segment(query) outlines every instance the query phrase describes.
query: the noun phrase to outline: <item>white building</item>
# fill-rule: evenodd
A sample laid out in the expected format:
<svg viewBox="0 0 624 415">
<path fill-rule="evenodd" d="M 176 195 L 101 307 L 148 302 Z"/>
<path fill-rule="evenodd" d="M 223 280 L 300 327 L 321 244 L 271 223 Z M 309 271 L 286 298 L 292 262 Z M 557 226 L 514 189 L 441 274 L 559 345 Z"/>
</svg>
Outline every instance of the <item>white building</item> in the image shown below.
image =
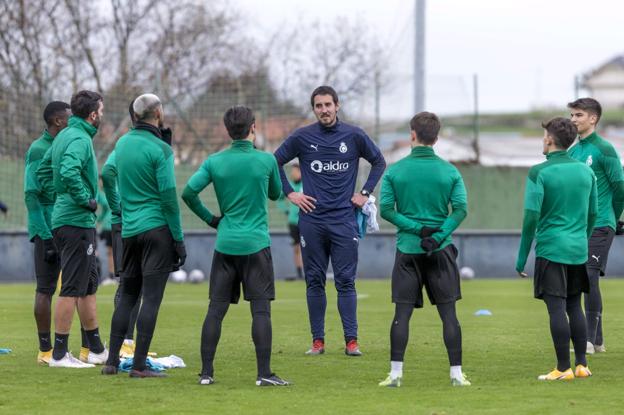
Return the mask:
<svg viewBox="0 0 624 415">
<path fill-rule="evenodd" d="M 618 55 L 590 72 L 583 75 L 582 87 L 588 90 L 590 96 L 594 98 L 600 102 L 604 109 L 624 108 L 624 55 Z"/>
</svg>

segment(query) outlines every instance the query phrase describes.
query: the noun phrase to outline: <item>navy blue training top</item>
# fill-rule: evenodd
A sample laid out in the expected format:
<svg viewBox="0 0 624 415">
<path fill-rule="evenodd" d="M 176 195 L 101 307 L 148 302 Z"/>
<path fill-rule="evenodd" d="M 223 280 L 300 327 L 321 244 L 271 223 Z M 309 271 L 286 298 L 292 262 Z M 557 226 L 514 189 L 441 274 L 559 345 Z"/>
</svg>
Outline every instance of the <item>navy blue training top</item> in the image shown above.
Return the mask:
<svg viewBox="0 0 624 415">
<path fill-rule="evenodd" d="M 371 193 L 383 174 L 386 164 L 382 153 L 362 129 L 338 120 L 332 127 L 326 127 L 318 122 L 298 129 L 285 140 L 275 153 L 279 168 L 284 193 L 287 195 L 293 191 L 282 166 L 294 158 L 298 158 L 301 170 L 304 193 L 316 199 L 315 209 L 307 214 L 300 210 L 300 219 L 318 223 L 341 223 L 355 219 L 354 205 L 350 202 L 355 190 L 360 157 L 366 159 L 372 166 L 369 176 L 363 188 Z"/>
</svg>

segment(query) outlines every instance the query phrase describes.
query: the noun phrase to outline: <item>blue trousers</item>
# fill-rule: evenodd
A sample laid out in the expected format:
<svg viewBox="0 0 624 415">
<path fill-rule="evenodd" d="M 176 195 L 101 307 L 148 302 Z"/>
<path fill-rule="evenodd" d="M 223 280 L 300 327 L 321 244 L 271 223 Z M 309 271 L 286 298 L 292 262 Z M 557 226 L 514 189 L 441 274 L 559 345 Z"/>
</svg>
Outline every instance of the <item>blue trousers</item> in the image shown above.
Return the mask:
<svg viewBox="0 0 624 415">
<path fill-rule="evenodd" d="M 326 275 L 330 258 L 331 259 L 337 296 L 338 309 L 342 322 L 345 340 L 357 339 L 357 296 L 355 288 L 355 281 L 357 269 L 359 239 L 357 225 L 354 217 L 352 221 L 335 224 L 324 224 L 310 223 L 304 220 L 300 220 L 299 225 L 301 240 L 300 240 L 307 292 L 307 300 L 311 330 L 313 339 L 324 339 L 325 334 L 324 325 L 326 306 L 326 295 L 325 291 Z"/>
</svg>

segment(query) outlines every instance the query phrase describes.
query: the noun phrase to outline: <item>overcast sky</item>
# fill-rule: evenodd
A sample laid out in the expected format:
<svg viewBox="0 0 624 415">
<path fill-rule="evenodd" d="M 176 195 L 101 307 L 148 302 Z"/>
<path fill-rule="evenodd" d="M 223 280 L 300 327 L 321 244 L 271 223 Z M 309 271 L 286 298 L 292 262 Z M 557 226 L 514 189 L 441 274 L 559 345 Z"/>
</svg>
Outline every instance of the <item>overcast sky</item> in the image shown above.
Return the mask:
<svg viewBox="0 0 624 415">
<path fill-rule="evenodd" d="M 616 55 L 624 53 L 623 2 L 616 0 L 427 0 L 426 48 L 427 109 L 441 113 L 471 112 L 472 108 L 472 73 L 478 73 L 480 88 L 480 106 L 483 111 L 494 112 L 522 111 L 537 107 L 564 106 L 573 96 L 574 75 L 589 71 Z M 413 0 L 236 0 L 239 6 L 259 29 L 274 27 L 284 21 L 291 21 L 307 16 L 311 18 L 346 16 L 359 17 L 392 53 L 390 72 L 395 80 L 395 87 L 384 95 L 381 114 L 385 118 L 403 118 L 411 115 L 413 107 L 412 91 L 413 51 Z"/>
</svg>

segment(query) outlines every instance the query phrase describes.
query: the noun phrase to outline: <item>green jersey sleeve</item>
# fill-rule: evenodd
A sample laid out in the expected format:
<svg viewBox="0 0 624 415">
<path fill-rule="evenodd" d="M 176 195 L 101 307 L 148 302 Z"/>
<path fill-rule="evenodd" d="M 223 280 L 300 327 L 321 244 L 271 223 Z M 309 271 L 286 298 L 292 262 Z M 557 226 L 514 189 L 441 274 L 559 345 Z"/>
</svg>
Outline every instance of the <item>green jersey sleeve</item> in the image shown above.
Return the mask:
<svg viewBox="0 0 624 415">
<path fill-rule="evenodd" d="M 588 214 L 587 233 L 588 239 L 593 232 L 594 225 L 598 214 L 597 189 L 596 178 L 592 173 L 592 189 L 590 194 L 589 203 Z"/>
<path fill-rule="evenodd" d="M 164 152 L 157 162 L 156 171 L 156 178 L 161 200 L 161 207 L 164 218 L 168 225 L 174 240 L 179 241 L 183 241 L 183 235 L 180 217 L 179 207 L 177 198 L 174 165 L 174 157 L 172 151 Z"/>
<path fill-rule="evenodd" d="M 617 156 L 606 155 L 601 158 L 602 166 L 613 193 L 612 204 L 616 221 L 619 219 L 624 209 L 624 172 L 620 160 Z"/>
<path fill-rule="evenodd" d="M 30 153 L 28 153 L 26 159 L 24 182 L 24 199 L 27 210 L 28 220 L 29 225 L 35 233 L 45 240 L 52 238 L 51 232 L 45 220 L 44 212 L 39 199 L 41 192 L 41 186 L 37 177 L 37 170 L 42 159 L 35 160 L 31 160 Z"/>
<path fill-rule="evenodd" d="M 113 215 L 119 217 L 121 216 L 121 211 L 120 198 L 117 185 L 117 171 L 115 157 L 115 151 L 113 150 L 102 168 L 102 174 L 101 172 L 104 193 L 112 214 Z"/>
<path fill-rule="evenodd" d="M 82 179 L 81 173 L 84 161 L 90 157 L 90 149 L 86 139 L 75 139 L 68 146 L 61 158 L 59 173 L 61 182 L 65 185 L 67 192 L 77 204 L 84 207 L 88 207 L 88 202 L 91 196 Z"/>
<path fill-rule="evenodd" d="M 432 237 L 438 242 L 444 241 L 461 223 L 467 215 L 467 194 L 463 179 L 458 171 L 456 175 L 451 193 L 450 201 L 451 207 L 451 213 L 445 220 L 440 228 L 440 231 L 433 234 Z"/>
<path fill-rule="evenodd" d="M 398 212 L 396 209 L 396 196 L 392 181 L 391 174 L 387 173 L 383 176 L 380 197 L 380 216 L 397 227 L 399 230 L 415 234 L 419 234 L 423 226 L 420 222 L 411 219 Z"/>
<path fill-rule="evenodd" d="M 277 163 L 276 159 L 271 155 L 271 170 L 269 178 L 268 195 L 269 199 L 274 201 L 279 199 L 282 194 L 282 187 L 279 169 Z"/>
<path fill-rule="evenodd" d="M 199 193 L 209 185 L 212 181 L 210 170 L 210 159 L 207 159 L 191 177 L 185 187 L 182 194 L 182 198 L 186 205 L 203 221 L 208 224 L 210 223 L 214 216 L 212 212 L 204 205 L 199 197 Z"/>
<path fill-rule="evenodd" d="M 44 195 L 51 200 L 55 200 L 55 193 L 53 183 L 53 172 L 51 160 L 52 148 L 50 147 L 46 152 L 40 162 L 36 170 L 36 176 L 40 186 L 40 192 Z"/>
<path fill-rule="evenodd" d="M 530 251 L 537 227 L 544 195 L 543 183 L 539 175 L 533 177 L 530 172 L 526 182 L 525 193 L 523 226 L 516 267 L 516 271 L 521 272 L 523 271 Z"/>
</svg>

